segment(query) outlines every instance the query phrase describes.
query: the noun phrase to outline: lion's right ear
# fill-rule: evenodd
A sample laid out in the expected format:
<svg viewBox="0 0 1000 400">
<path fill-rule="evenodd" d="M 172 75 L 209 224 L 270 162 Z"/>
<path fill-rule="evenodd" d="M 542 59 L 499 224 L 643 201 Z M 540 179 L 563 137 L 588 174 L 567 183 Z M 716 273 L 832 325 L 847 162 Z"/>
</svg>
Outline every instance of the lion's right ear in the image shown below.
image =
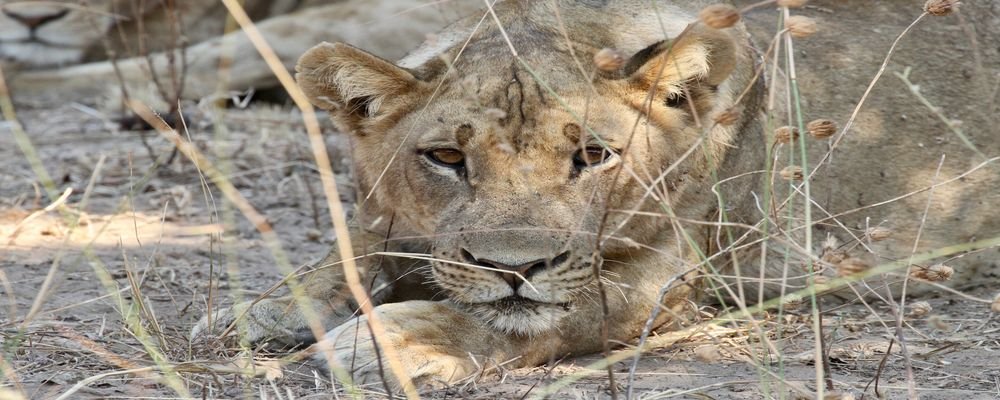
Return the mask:
<svg viewBox="0 0 1000 400">
<path fill-rule="evenodd" d="M 351 46 L 341 43 L 332 44 L 324 42 L 313 47 L 300 57 L 296 67 L 296 80 L 312 104 L 321 109 L 329 111 L 337 122 L 351 129 L 356 129 L 378 119 L 393 100 L 416 88 L 419 82 L 409 71 L 383 59 Z"/>
<path fill-rule="evenodd" d="M 697 95 L 695 85 L 704 85 L 712 87 L 725 81 L 734 70 L 738 60 L 737 45 L 730 31 L 713 29 L 699 24 L 692 24 L 673 40 L 665 40 L 647 47 L 633 55 L 618 70 L 606 72 L 605 76 L 615 79 L 627 79 L 643 88 L 656 88 L 659 95 L 668 98 L 682 98 L 687 95 Z"/>
</svg>

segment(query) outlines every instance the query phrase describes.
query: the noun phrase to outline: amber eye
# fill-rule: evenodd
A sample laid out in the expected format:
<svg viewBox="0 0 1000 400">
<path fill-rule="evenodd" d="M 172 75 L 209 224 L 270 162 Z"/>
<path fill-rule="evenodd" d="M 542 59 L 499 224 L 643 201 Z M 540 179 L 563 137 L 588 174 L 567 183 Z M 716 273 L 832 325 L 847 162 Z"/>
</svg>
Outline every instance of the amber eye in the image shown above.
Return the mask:
<svg viewBox="0 0 1000 400">
<path fill-rule="evenodd" d="M 573 157 L 574 168 L 582 169 L 599 165 L 609 160 L 614 153 L 609 149 L 599 146 L 589 146 L 576 152 Z"/>
<path fill-rule="evenodd" d="M 456 169 L 464 167 L 464 154 L 458 150 L 445 148 L 440 148 L 427 151 L 424 154 L 428 159 L 437 164 L 447 167 Z"/>
</svg>

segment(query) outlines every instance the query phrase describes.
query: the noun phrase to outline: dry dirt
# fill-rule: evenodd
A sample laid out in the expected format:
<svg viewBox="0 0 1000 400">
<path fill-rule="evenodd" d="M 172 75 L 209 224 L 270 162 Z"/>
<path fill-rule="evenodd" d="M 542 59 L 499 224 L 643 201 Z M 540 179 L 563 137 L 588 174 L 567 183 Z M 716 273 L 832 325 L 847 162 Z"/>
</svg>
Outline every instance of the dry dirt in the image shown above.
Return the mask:
<svg viewBox="0 0 1000 400">
<path fill-rule="evenodd" d="M 240 351 L 187 342 L 186 335 L 211 302 L 214 307 L 258 296 L 285 276 L 260 234 L 215 191 L 204 192 L 198 172 L 182 155 L 167 163 L 172 146 L 154 133 L 121 130 L 113 120 L 114 113 L 82 101 L 56 105 L 21 103 L 16 111 L 58 193 L 71 189 L 62 206 L 45 209 L 52 201 L 11 135 L 11 125 L 0 122 L 0 343 L 2 354 L 0 400 L 18 392 L 31 399 L 56 398 L 90 376 L 156 365 L 149 348 L 162 348 L 164 358 L 183 371 L 210 366 L 214 372 L 181 372 L 179 385 L 195 398 L 332 398 L 337 390 L 324 373 L 306 364 L 287 365 L 278 379 L 251 378 L 223 371 Z M 905 358 L 910 360 L 921 399 L 1000 399 L 1000 316 L 972 298 L 992 298 L 998 285 L 988 281 L 961 294 L 946 292 L 925 299 L 933 309 L 925 315 L 909 314 L 904 322 L 908 358 L 902 356 L 898 342 L 890 346 L 891 311 L 882 303 L 827 307 L 824 322 L 834 388 L 875 399 L 873 379 L 886 399 L 906 398 Z M 247 110 L 231 109 L 218 117 L 189 106 L 190 140 L 220 165 L 239 190 L 272 224 L 293 267 L 311 262 L 326 253 L 333 238 L 324 198 L 297 113 L 287 107 L 256 105 Z M 648 352 L 639 360 L 634 387 L 636 398 L 742 399 L 795 397 L 795 392 L 814 392 L 813 338 L 809 313 L 806 309 L 782 315 L 759 315 L 760 326 L 782 356 L 763 351 L 760 337 L 746 322 L 707 331 L 713 336 L 696 335 Z M 560 360 L 532 369 L 490 371 L 471 384 L 427 393 L 430 398 L 530 398 L 555 391 L 549 398 L 607 398 L 610 392 L 606 371 L 588 367 L 602 357 L 592 356 Z M 89 382 L 68 398 L 175 398 L 179 395 L 152 371 L 141 370 L 128 374 L 112 374 Z M 341 193 L 352 193 L 352 182 L 346 173 L 342 138 L 330 130 L 326 135 L 336 166 Z M 626 362 L 614 365 L 615 379 L 623 389 L 630 365 Z M 825 8 L 806 11 L 834 18 L 836 10 Z M 382 387 L 369 387 L 362 394 L 381 398 Z M 142 343 L 140 331 L 153 332 L 154 343 Z M 856 61 L 871 72 L 879 60 Z M 912 42 L 906 51 L 920 54 L 920 44 Z M 27 323 L 21 323 L 37 301 L 39 305 Z M 259 360 L 281 356 L 258 353 Z M 762 17 L 754 21 L 763 27 L 769 21 Z M 140 296 L 145 309 L 135 309 Z M 858 32 L 870 30 L 859 22 Z M 862 87 L 870 75 L 857 80 Z"/>
</svg>

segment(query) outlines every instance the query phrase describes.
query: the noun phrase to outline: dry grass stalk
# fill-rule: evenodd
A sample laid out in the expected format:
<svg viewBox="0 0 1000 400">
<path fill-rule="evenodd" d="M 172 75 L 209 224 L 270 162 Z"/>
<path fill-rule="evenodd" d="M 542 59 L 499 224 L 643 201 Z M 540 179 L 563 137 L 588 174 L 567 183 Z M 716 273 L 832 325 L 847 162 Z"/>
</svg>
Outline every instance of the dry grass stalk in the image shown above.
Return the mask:
<svg viewBox="0 0 1000 400">
<path fill-rule="evenodd" d="M 865 234 L 871 241 L 876 242 L 882 241 L 887 239 L 892 236 L 892 230 L 888 228 L 882 227 L 872 227 L 867 230 Z"/>
<path fill-rule="evenodd" d="M 782 303 L 783 308 L 786 310 L 794 311 L 802 309 L 806 303 L 802 296 L 796 296 L 788 295 Z M 822 277 L 817 275 L 815 278 Z"/>
<path fill-rule="evenodd" d="M 957 0 L 929 0 L 924 4 L 923 10 L 930 15 L 939 16 L 945 16 L 950 14 L 957 9 L 961 2 Z"/>
<path fill-rule="evenodd" d="M 834 266 L 845 260 L 847 258 L 847 254 L 843 251 L 838 249 L 835 237 L 831 236 L 826 241 L 830 243 L 824 243 L 823 250 L 820 257 L 822 261 Z"/>
<path fill-rule="evenodd" d="M 853 258 L 847 258 L 836 265 L 837 275 L 843 277 L 867 271 L 871 268 L 871 265 L 865 261 L 858 258 L 851 257 Z"/>
<path fill-rule="evenodd" d="M 740 21 L 741 17 L 737 9 L 730 5 L 724 4 L 713 4 L 702 9 L 699 13 L 698 17 L 700 21 L 711 28 L 722 29 L 731 27 Z"/>
<path fill-rule="evenodd" d="M 776 4 L 780 7 L 797 8 L 804 6 L 809 0 L 777 0 Z"/>
<path fill-rule="evenodd" d="M 780 171 L 780 175 L 784 180 L 789 181 L 801 181 L 804 176 L 802 168 L 798 166 L 789 166 L 784 168 Z"/>
<path fill-rule="evenodd" d="M 814 139 L 826 139 L 836 134 L 838 129 L 836 122 L 828 119 L 818 119 L 812 121 L 807 124 L 807 131 Z"/>
<path fill-rule="evenodd" d="M 950 280 L 954 273 L 954 269 L 948 266 L 941 264 L 936 264 L 929 267 L 924 267 L 915 265 L 910 268 L 909 275 L 912 278 L 925 281 L 933 282 L 937 282 Z"/>
<path fill-rule="evenodd" d="M 775 130 L 774 137 L 775 135 L 775 142 L 781 144 L 788 144 L 798 140 L 799 136 L 799 132 L 797 128 L 789 126 L 784 126 Z"/>
<path fill-rule="evenodd" d="M 815 20 L 806 16 L 796 15 L 788 18 L 785 22 L 785 26 L 791 36 L 797 38 L 804 38 L 816 33 L 818 29 Z"/>
<path fill-rule="evenodd" d="M 910 304 L 910 311 L 909 316 L 915 318 L 921 318 L 929 314 L 933 311 L 933 307 L 926 301 L 918 301 Z"/>
</svg>

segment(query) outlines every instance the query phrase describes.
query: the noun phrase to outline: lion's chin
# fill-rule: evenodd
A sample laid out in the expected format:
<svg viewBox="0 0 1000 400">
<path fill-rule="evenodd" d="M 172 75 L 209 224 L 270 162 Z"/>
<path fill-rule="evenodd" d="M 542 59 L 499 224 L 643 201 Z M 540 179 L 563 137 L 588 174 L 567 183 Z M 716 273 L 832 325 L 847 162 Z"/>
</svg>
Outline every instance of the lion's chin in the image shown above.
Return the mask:
<svg viewBox="0 0 1000 400">
<path fill-rule="evenodd" d="M 52 67 L 79 62 L 83 55 L 83 49 L 70 46 L 58 46 L 32 41 L 30 42 L 0 42 L 0 58 L 9 59 L 17 63 L 37 67 Z"/>
<path fill-rule="evenodd" d="M 488 303 L 483 303 L 472 305 L 472 312 L 495 329 L 504 333 L 529 336 L 535 336 L 558 328 L 560 320 L 571 312 L 572 306 L 568 303 L 546 303 L 533 301 L 519 297 L 511 297 Z"/>
</svg>

